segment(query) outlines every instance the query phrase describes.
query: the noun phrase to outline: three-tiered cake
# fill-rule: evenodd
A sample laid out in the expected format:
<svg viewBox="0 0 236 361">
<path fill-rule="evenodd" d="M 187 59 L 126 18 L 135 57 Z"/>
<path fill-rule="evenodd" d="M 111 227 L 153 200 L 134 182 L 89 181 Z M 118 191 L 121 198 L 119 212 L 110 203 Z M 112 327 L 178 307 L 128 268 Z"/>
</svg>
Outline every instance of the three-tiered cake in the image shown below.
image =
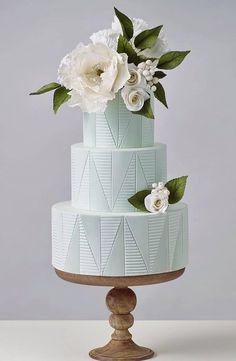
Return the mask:
<svg viewBox="0 0 236 361">
<path fill-rule="evenodd" d="M 52 262 L 55 269 L 74 274 L 109 276 L 127 276 L 163 273 L 184 268 L 187 262 L 187 235 L 188 231 L 187 218 L 187 205 L 178 202 L 183 198 L 187 177 L 185 176 L 167 181 L 166 146 L 160 143 L 154 143 L 154 116 L 152 108 L 154 97 L 168 108 L 162 80 L 168 75 L 163 71 L 174 69 L 181 64 L 190 51 L 177 51 L 169 50 L 162 24 L 151 29 L 143 19 L 130 18 L 114 7 L 115 15 L 111 28 L 98 31 L 90 37 L 91 42 L 87 45 L 81 43 L 62 59 L 58 71 L 58 81 L 47 84 L 30 94 L 37 95 L 53 91 L 53 107 L 55 114 L 66 101 L 71 107 L 78 106 L 83 110 L 84 143 L 72 145 L 71 150 L 72 184 L 72 201 L 55 204 L 52 209 Z"/>
<path fill-rule="evenodd" d="M 154 144 L 154 121 L 145 117 L 133 114 L 127 110 L 118 92 L 115 99 L 109 102 L 104 113 L 84 113 L 84 143 L 75 144 L 71 146 L 72 168 L 72 202 L 57 203 L 52 209 L 52 242 L 53 266 L 57 269 L 67 272 L 78 274 L 114 276 L 123 276 L 140 275 L 160 273 L 177 270 L 185 267 L 187 263 L 187 236 L 188 232 L 187 219 L 187 206 L 182 203 L 170 205 L 165 213 L 151 213 L 138 211 L 128 202 L 129 198 L 139 191 L 150 187 L 155 182 L 166 182 L 166 145 L 159 143 Z"/>
</svg>

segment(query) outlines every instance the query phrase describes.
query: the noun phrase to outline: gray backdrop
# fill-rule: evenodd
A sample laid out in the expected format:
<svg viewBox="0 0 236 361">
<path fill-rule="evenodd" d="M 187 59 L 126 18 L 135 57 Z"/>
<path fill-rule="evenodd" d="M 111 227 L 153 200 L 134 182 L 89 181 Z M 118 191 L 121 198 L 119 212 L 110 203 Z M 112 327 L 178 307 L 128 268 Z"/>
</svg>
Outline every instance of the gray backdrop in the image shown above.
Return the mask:
<svg viewBox="0 0 236 361">
<path fill-rule="evenodd" d="M 0 319 L 106 319 L 108 313 L 103 303 L 107 288 L 75 285 L 64 282 L 56 277 L 51 267 L 50 208 L 54 202 L 70 199 L 70 145 L 82 140 L 82 114 L 78 108 L 71 109 L 64 106 L 55 117 L 52 111 L 51 96 L 29 97 L 29 92 L 48 82 L 56 80 L 57 67 L 61 58 L 81 41 L 87 42 L 90 34 L 100 29 L 109 27 L 113 16 L 113 2 L 109 0 L 64 0 L 0 0 L 0 66 L 1 80 L 0 135 L 1 139 L 0 164 L 1 215 L 0 288 Z M 236 132 L 235 111 L 235 69 L 236 53 L 235 36 L 236 28 L 235 21 L 236 1 L 190 0 L 148 0 L 123 1 L 116 0 L 115 5 L 121 10 L 133 17 L 143 17 L 153 26 L 164 23 L 171 49 L 180 50 L 193 49 L 191 54 L 180 68 L 174 70 L 164 82 L 169 104 L 169 110 L 164 109 L 159 103 L 156 107 L 156 135 L 158 140 L 168 144 L 168 162 L 169 178 L 189 174 L 189 180 L 185 200 L 189 203 L 190 261 L 185 276 L 172 283 L 136 288 L 139 304 L 135 312 L 138 319 L 235 319 L 236 289 L 236 259 L 235 185 L 236 181 L 235 162 L 235 136 Z"/>
</svg>

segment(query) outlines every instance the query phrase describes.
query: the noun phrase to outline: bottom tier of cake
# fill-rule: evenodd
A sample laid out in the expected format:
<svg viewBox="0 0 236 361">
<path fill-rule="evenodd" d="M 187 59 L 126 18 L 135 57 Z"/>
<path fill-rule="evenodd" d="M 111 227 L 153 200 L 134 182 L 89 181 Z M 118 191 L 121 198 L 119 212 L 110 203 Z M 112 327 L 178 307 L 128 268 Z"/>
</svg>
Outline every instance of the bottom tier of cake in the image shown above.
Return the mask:
<svg viewBox="0 0 236 361">
<path fill-rule="evenodd" d="M 118 213 L 94 212 L 83 211 L 71 206 L 71 202 L 64 202 L 53 205 L 52 212 L 52 263 L 55 268 L 67 272 L 78 274 L 113 276 L 126 276 L 154 274 L 177 270 L 183 268 L 187 265 L 188 251 L 188 236 L 187 205 L 180 203 L 169 207 L 165 214 L 157 214 L 140 212 Z"/>
</svg>

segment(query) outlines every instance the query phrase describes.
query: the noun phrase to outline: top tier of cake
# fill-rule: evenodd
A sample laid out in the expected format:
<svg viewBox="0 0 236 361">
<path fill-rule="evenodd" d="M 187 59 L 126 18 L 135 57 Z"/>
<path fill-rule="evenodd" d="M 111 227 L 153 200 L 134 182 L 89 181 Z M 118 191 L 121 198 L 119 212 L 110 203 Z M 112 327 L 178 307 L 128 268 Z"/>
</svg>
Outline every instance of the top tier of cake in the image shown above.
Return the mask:
<svg viewBox="0 0 236 361">
<path fill-rule="evenodd" d="M 83 125 L 84 139 L 84 145 L 88 147 L 105 148 L 135 148 L 152 147 L 154 144 L 154 121 L 143 116 L 134 114 L 127 109 L 119 92 L 113 100 L 108 102 L 107 107 L 104 113 L 84 113 Z"/>
</svg>

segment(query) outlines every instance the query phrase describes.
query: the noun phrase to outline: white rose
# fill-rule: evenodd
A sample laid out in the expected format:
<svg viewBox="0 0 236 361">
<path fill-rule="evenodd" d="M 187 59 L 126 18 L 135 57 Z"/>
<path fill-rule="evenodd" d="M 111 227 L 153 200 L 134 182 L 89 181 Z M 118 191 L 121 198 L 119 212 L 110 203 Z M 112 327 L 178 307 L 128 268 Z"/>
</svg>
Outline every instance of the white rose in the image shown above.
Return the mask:
<svg viewBox="0 0 236 361">
<path fill-rule="evenodd" d="M 131 63 L 132 64 L 128 64 L 129 74 L 130 72 L 130 77 L 126 83 L 125 85 L 127 86 L 138 87 L 146 88 L 146 82 L 145 78 L 138 69 L 138 68 L 135 64 Z"/>
<path fill-rule="evenodd" d="M 165 187 L 163 182 L 159 182 L 158 185 L 155 183 L 152 185 L 153 189 L 149 195 L 145 197 L 144 202 L 146 208 L 149 212 L 156 213 L 165 213 L 167 209 L 169 204 L 168 202 L 169 194 L 170 194 L 169 190 Z"/>
<path fill-rule="evenodd" d="M 91 113 L 94 112 L 101 112 L 105 111 L 108 100 L 114 99 L 115 95 L 124 85 L 130 77 L 128 69 L 127 54 L 119 54 L 114 50 L 103 44 L 90 44 L 86 46 L 81 43 L 72 52 L 63 58 L 58 71 L 58 81 L 68 89 L 72 89 L 70 93 L 71 97 L 68 103 L 71 106 L 80 106 L 83 111 Z"/>
<path fill-rule="evenodd" d="M 106 45 L 107 46 L 112 49 L 117 50 L 117 46 L 118 42 L 119 33 L 118 33 L 111 29 L 104 29 L 106 30 L 102 30 L 95 33 L 90 36 L 91 41 L 95 44 L 101 43 Z"/>
<path fill-rule="evenodd" d="M 150 98 L 149 94 L 142 88 L 136 88 L 128 86 L 126 86 L 121 90 L 121 94 L 125 104 L 128 110 L 133 111 L 137 111 L 141 110 L 143 106 L 145 101 L 149 98 Z"/>
</svg>

